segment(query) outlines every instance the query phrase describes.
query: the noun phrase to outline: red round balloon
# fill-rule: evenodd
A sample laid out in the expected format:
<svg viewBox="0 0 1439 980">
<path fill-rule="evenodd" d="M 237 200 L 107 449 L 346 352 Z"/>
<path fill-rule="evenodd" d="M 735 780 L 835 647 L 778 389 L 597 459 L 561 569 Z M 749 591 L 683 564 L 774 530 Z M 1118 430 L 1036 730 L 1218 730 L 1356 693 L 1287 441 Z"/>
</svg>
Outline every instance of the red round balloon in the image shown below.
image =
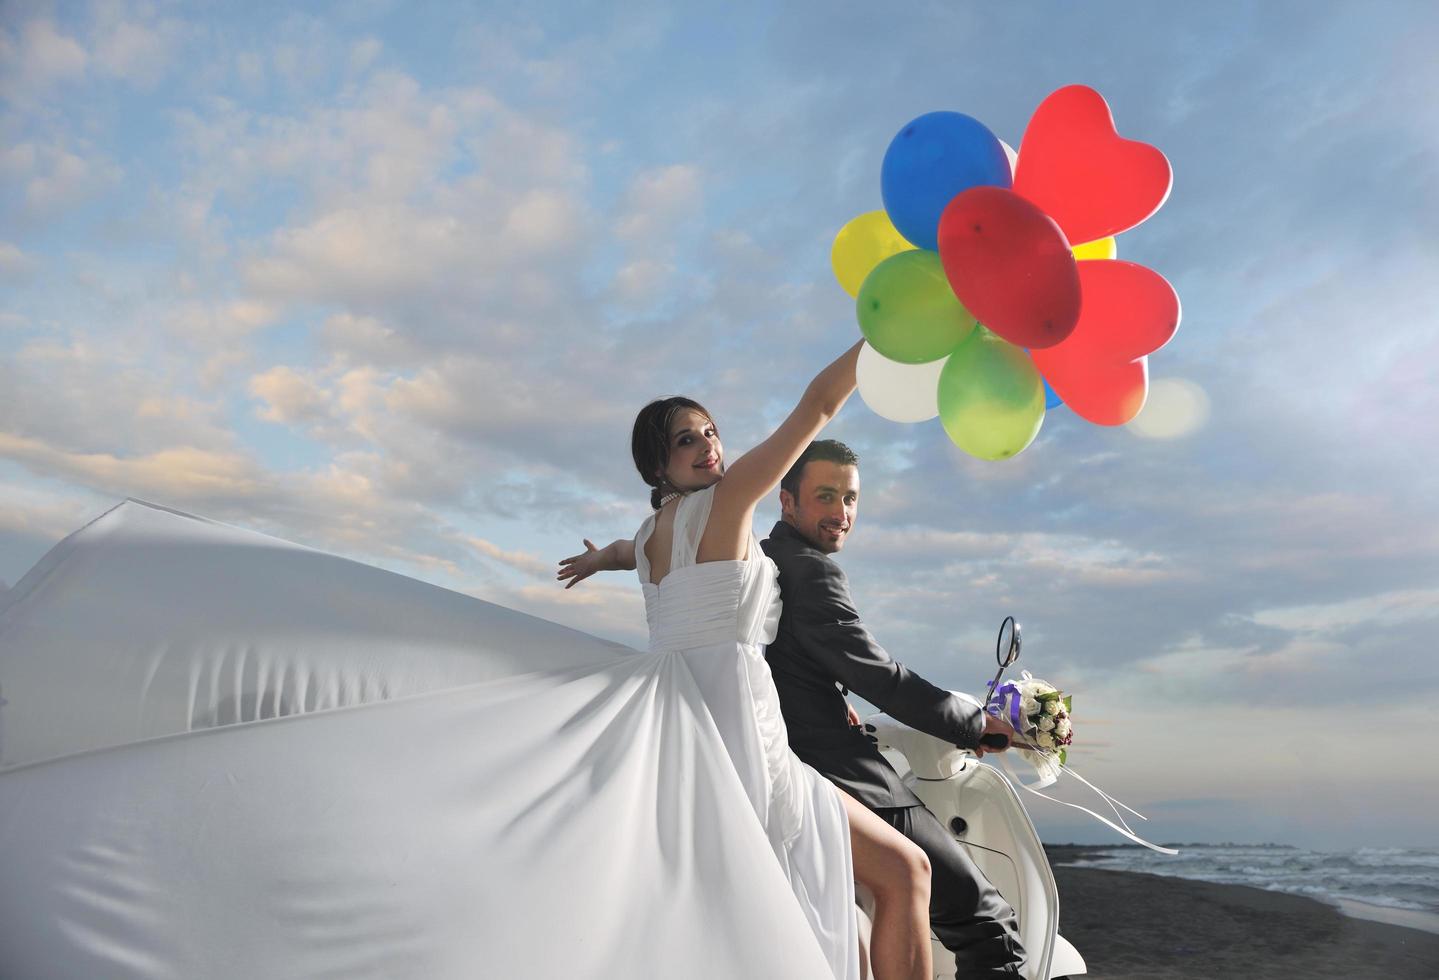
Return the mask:
<svg viewBox="0 0 1439 980">
<path fill-rule="evenodd" d="M 1104 425 L 1124 425 L 1140 412 L 1147 395 L 1147 355 L 1162 347 L 1176 332 L 1181 314 L 1177 294 L 1163 277 L 1143 266 L 1124 261 L 1102 260 L 1077 263 L 1083 292 L 1083 305 L 1078 325 L 1064 343 L 1031 353 L 1037 369 L 1066 405 L 1087 421 Z"/>
<path fill-rule="evenodd" d="M 1069 336 L 1080 316 L 1080 282 L 1069 242 L 1058 225 L 1036 206 L 1008 189 L 979 185 L 957 194 L 943 212 L 938 231 L 938 251 L 951 287 L 963 305 L 988 329 L 1016 346 L 1039 349 L 1055 346 Z"/>
<path fill-rule="evenodd" d="M 1087 242 L 1114 235 L 1137 225 L 1158 210 L 1170 193 L 1173 172 L 1165 155 L 1154 146 L 1118 136 L 1109 106 L 1097 91 L 1079 84 L 1060 88 L 1045 99 L 1035 111 L 1022 138 L 1012 189 L 1051 216 L 1072 242 Z"/>
</svg>

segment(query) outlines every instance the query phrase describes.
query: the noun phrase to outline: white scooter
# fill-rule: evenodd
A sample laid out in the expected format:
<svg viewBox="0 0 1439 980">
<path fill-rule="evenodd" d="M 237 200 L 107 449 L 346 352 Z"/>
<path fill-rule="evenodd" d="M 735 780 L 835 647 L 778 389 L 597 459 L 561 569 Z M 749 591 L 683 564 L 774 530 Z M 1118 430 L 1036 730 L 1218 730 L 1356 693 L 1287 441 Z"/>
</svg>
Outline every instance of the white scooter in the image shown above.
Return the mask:
<svg viewBox="0 0 1439 980">
<path fill-rule="evenodd" d="M 1085 974 L 1088 970 L 1078 951 L 1058 933 L 1059 903 L 1055 881 L 1043 847 L 1025 807 L 1010 780 L 996 768 L 980 761 L 969 751 L 913 729 L 880 712 L 863 720 L 865 728 L 919 799 L 945 824 L 983 873 L 1017 911 L 1021 941 L 1028 952 L 1027 980 L 1048 980 Z M 1002 623 L 996 653 L 999 671 L 989 689 L 996 688 L 1005 668 L 1018 659 L 1021 643 L 1020 627 L 1010 616 Z M 932 936 L 936 980 L 955 980 L 954 957 Z M 971 696 L 955 691 L 958 696 L 978 705 Z"/>
</svg>

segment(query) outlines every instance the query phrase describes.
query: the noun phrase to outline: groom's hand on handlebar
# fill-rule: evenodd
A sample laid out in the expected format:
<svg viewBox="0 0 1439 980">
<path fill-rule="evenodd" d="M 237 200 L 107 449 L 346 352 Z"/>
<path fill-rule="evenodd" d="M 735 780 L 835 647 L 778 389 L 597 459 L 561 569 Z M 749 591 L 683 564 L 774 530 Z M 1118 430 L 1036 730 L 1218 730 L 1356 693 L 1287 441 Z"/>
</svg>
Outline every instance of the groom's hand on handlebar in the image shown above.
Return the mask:
<svg viewBox="0 0 1439 980">
<path fill-rule="evenodd" d="M 985 723 L 979 744 L 973 750 L 977 757 L 982 757 L 987 753 L 994 753 L 1006 751 L 1015 732 L 1008 722 L 996 716 L 985 712 Z"/>
</svg>

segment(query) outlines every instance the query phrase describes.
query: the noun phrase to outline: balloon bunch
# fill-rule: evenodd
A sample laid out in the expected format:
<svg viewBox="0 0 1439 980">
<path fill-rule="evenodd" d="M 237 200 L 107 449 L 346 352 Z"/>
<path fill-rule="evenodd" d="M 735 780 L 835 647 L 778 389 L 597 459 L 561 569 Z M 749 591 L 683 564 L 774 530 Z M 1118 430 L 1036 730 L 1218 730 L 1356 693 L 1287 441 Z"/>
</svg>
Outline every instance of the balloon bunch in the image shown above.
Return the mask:
<svg viewBox="0 0 1439 980">
<path fill-rule="evenodd" d="M 895 421 L 916 422 L 938 416 L 953 442 L 971 455 L 992 460 L 1016 455 L 1034 441 L 1047 409 L 1063 404 L 1096 425 L 1121 425 L 1138 415 L 1148 394 L 1147 357 L 1171 339 L 1181 318 L 1178 297 L 1163 277 L 1138 264 L 1117 260 L 1114 236 L 1146 220 L 1165 202 L 1173 182 L 1169 162 L 1156 147 L 1119 137 L 1109 107 L 1099 93 L 1082 85 L 1054 91 L 1035 109 L 1017 154 L 974 118 L 955 112 L 931 112 L 908 123 L 889 145 L 882 166 L 883 211 L 871 211 L 847 222 L 835 239 L 831 257 L 837 279 L 855 299 L 860 328 L 867 342 L 858 363 L 859 393 L 874 412 Z"/>
</svg>

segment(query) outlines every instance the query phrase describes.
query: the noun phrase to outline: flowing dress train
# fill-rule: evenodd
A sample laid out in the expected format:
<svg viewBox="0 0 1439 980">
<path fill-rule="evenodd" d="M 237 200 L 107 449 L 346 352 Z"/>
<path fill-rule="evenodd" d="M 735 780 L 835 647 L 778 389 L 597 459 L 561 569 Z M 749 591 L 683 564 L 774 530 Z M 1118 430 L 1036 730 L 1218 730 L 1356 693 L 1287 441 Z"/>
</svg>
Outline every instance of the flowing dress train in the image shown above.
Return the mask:
<svg viewBox="0 0 1439 980">
<path fill-rule="evenodd" d="M 646 653 L 354 561 L 130 500 L 65 539 L 0 600 L 0 977 L 210 978 L 657 978 L 853 980 L 857 972 L 848 832 L 835 790 L 791 757 L 759 646 L 773 631 L 775 570 L 753 541 L 747 561 L 692 564 L 710 495 L 683 500 L 673 572 L 646 593 L 652 648 Z"/>
</svg>

